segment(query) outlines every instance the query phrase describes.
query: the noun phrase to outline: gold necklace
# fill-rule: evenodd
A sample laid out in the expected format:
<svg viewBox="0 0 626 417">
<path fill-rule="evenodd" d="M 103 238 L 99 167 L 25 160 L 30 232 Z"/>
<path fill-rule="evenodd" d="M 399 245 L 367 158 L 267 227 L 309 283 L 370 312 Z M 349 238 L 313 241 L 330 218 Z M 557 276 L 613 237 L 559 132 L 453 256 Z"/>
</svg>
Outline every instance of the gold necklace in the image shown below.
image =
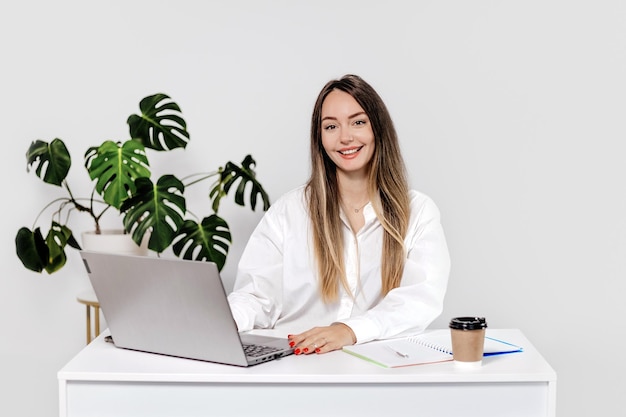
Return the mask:
<svg viewBox="0 0 626 417">
<path fill-rule="evenodd" d="M 366 201 L 366 202 L 361 205 L 361 206 L 357 208 L 353 208 L 354 212 L 355 213 L 359 213 L 369 202 L 369 200 Z M 345 209 L 346 207 L 345 203 L 344 202 L 343 205 Z"/>
</svg>

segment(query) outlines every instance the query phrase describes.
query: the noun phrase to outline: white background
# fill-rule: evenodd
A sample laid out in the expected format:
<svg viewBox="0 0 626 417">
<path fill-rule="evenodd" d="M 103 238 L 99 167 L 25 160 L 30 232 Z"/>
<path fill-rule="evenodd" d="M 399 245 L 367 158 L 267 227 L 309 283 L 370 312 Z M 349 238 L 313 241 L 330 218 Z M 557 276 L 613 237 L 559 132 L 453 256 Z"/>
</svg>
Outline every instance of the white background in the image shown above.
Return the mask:
<svg viewBox="0 0 626 417">
<path fill-rule="evenodd" d="M 192 139 L 186 151 L 152 159 L 155 172 L 180 174 L 212 170 L 230 160 L 239 161 L 250 152 L 258 162 L 257 174 L 273 199 L 307 180 L 309 121 L 314 99 L 325 82 L 349 72 L 359 74 L 379 91 L 395 119 L 413 187 L 430 195 L 440 208 L 453 262 L 445 310 L 434 326 L 443 328 L 454 315 L 485 315 L 492 328 L 521 328 L 558 373 L 558 416 L 618 415 L 622 407 L 624 362 L 620 357 L 626 262 L 626 170 L 624 144 L 626 136 L 626 3 L 619 1 L 336 1 L 105 1 L 38 1 L 4 2 L 0 8 L 0 108 L 2 160 L 0 165 L 2 185 L 0 304 L 0 416 L 55 416 L 57 412 L 57 371 L 84 346 L 84 308 L 74 298 L 88 284 L 76 253 L 71 251 L 68 267 L 52 276 L 25 271 L 14 253 L 14 236 L 20 226 L 31 226 L 41 207 L 61 193 L 26 172 L 25 151 L 33 139 L 64 138 L 75 158 L 69 182 L 77 195 L 90 189 L 81 161 L 86 148 L 107 139 L 127 139 L 126 117 L 137 111 L 140 98 L 160 91 L 169 95 L 182 106 Z M 262 214 L 230 205 L 222 213 L 233 226 L 236 241 L 223 276 L 229 287 L 244 241 Z M 198 189 L 192 210 L 201 216 L 210 213 L 204 189 Z M 90 224 L 74 212 L 74 224 Z"/>
</svg>

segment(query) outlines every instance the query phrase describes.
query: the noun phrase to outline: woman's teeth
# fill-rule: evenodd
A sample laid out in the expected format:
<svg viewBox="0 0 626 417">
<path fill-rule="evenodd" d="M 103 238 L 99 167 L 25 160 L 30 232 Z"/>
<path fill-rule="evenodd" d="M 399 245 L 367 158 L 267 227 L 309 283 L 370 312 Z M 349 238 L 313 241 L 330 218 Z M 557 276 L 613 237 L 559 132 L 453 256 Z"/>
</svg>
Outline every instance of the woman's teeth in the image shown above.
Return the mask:
<svg viewBox="0 0 626 417">
<path fill-rule="evenodd" d="M 360 146 L 359 148 L 349 149 L 351 150 L 339 151 L 339 153 L 341 153 L 343 155 L 348 155 L 353 154 L 357 152 L 362 148 Z"/>
</svg>

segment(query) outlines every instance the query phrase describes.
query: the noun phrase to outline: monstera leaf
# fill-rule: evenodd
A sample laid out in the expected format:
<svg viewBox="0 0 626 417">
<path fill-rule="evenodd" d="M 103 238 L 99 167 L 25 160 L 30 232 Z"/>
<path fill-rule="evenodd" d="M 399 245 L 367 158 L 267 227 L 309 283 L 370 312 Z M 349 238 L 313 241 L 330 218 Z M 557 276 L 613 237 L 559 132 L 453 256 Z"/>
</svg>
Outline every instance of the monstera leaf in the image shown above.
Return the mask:
<svg viewBox="0 0 626 417">
<path fill-rule="evenodd" d="M 171 150 L 177 148 L 185 148 L 189 141 L 189 134 L 186 129 L 186 123 L 182 116 L 181 110 L 175 102 L 171 101 L 169 96 L 159 93 L 145 98 L 141 100 L 140 105 L 141 115 L 131 115 L 127 120 L 129 127 L 131 138 L 139 140 L 146 148 L 150 148 L 158 151 Z"/>
<path fill-rule="evenodd" d="M 118 209 L 121 207 L 121 203 L 136 191 L 135 181 L 139 178 L 150 176 L 149 164 L 144 147 L 139 141 L 128 140 L 123 145 L 112 141 L 106 141 L 99 147 L 90 147 L 85 155 L 85 165 L 92 180 L 97 179 L 96 190 L 103 198 L 105 202 Z"/>
<path fill-rule="evenodd" d="M 221 270 L 225 264 L 229 248 L 229 244 L 232 240 L 228 225 L 225 220 L 214 214 L 203 219 L 201 225 L 188 219 L 183 225 L 178 234 L 179 236 L 173 246 L 173 250 L 176 256 L 182 257 L 189 260 L 210 261 L 216 263 L 219 270 Z"/>
<path fill-rule="evenodd" d="M 247 155 L 239 166 L 231 162 L 227 163 L 221 172 L 219 180 L 210 192 L 210 197 L 213 201 L 212 209 L 217 213 L 222 198 L 227 195 L 233 185 L 239 181 L 235 196 L 235 202 L 241 206 L 245 206 L 245 190 L 247 185 L 251 183 L 250 196 L 250 207 L 255 210 L 259 194 L 263 201 L 263 210 L 266 211 L 270 205 L 269 196 L 257 180 L 253 167 L 256 163 L 251 155 Z"/>
<path fill-rule="evenodd" d="M 123 221 L 126 232 L 132 232 L 132 238 L 139 246 L 145 234 L 150 231 L 150 238 L 148 244 L 148 248 L 159 253 L 163 252 L 172 242 L 184 222 L 183 216 L 186 212 L 186 203 L 183 195 L 184 189 L 182 182 L 172 175 L 164 175 L 158 180 L 155 186 L 149 178 L 138 178 L 135 183 L 136 187 L 136 194 L 123 202 L 120 211 L 126 214 Z"/>
<path fill-rule="evenodd" d="M 76 249 L 81 249 L 74 237 L 71 230 L 66 226 L 53 222 L 51 229 L 50 229 L 46 238 L 46 244 L 49 250 L 49 254 L 48 263 L 45 268 L 48 273 L 50 274 L 60 269 L 65 265 L 67 258 L 65 251 L 65 247 L 67 244 Z"/>
<path fill-rule="evenodd" d="M 63 141 L 56 137 L 50 144 L 46 142 L 39 140 L 32 142 L 26 154 L 27 162 L 27 171 L 30 171 L 30 166 L 36 166 L 36 173 L 44 182 L 55 185 L 60 186 L 67 176 L 71 165 L 71 158 L 68 150 Z"/>
<path fill-rule="evenodd" d="M 41 272 L 45 269 L 50 274 L 59 270 L 65 265 L 67 259 L 65 249 L 68 244 L 75 249 L 81 249 L 69 228 L 52 221 L 51 228 L 45 240 L 44 240 L 39 227 L 32 231 L 25 227 L 23 227 L 19 230 L 15 240 L 16 244 L 16 251 L 19 258 L 25 267 L 36 272 Z"/>
<path fill-rule="evenodd" d="M 16 252 L 18 257 L 27 269 L 37 272 L 42 272 L 47 264 L 49 251 L 39 228 L 32 231 L 25 227 L 23 227 L 18 230 L 15 241 L 16 247 Z"/>
</svg>

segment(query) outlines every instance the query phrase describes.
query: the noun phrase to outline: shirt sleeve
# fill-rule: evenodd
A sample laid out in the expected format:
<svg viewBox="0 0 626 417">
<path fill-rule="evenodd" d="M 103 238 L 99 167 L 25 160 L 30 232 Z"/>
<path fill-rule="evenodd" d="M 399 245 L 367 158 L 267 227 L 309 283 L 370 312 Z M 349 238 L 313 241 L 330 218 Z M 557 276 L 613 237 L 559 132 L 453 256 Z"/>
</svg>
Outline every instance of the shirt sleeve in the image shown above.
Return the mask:
<svg viewBox="0 0 626 417">
<path fill-rule="evenodd" d="M 271 206 L 253 232 L 245 248 L 240 260 L 233 290 L 228 297 L 229 302 L 235 321 L 240 332 L 250 330 L 254 328 L 272 328 L 282 310 L 282 284 L 283 276 L 282 229 L 280 225 L 281 211 L 281 203 Z"/>
<path fill-rule="evenodd" d="M 420 333 L 425 330 L 430 323 L 441 314 L 450 270 L 450 258 L 440 219 L 440 213 L 433 201 L 424 195 L 412 196 L 412 219 L 405 243 L 407 251 L 407 257 L 400 286 L 392 290 L 376 305 L 362 315 L 340 321 L 352 329 L 357 339 L 357 343 L 362 343 L 376 339 L 383 339 Z"/>
</svg>

